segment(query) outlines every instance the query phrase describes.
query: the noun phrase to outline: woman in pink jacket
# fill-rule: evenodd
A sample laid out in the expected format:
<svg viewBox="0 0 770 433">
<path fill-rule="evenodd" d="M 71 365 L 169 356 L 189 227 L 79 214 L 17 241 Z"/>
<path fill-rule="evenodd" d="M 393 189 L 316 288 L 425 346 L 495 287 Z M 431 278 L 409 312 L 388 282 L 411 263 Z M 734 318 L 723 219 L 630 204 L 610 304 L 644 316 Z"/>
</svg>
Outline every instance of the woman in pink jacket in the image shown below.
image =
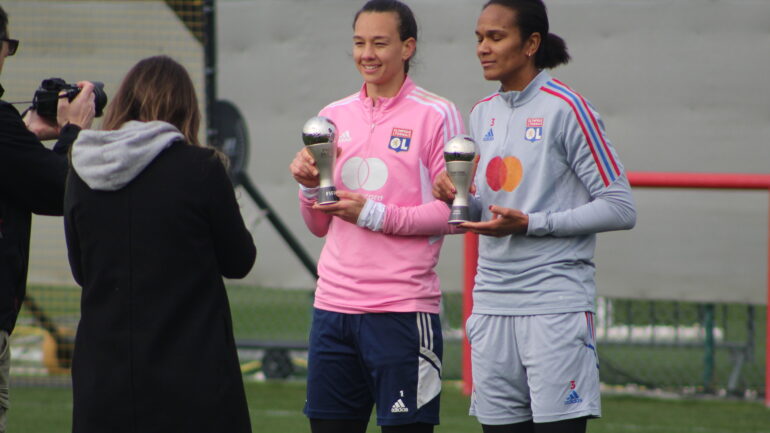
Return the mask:
<svg viewBox="0 0 770 433">
<path fill-rule="evenodd" d="M 365 82 L 359 92 L 327 105 L 319 114 L 332 120 L 337 128 L 339 153 L 333 175 L 339 203 L 317 205 L 319 178 L 310 154 L 303 148 L 290 165 L 291 173 L 300 185 L 299 199 L 302 216 L 313 235 L 327 238 L 318 263 L 318 277 L 310 342 L 306 411 L 313 433 L 365 432 L 373 405 L 377 405 L 377 421 L 383 432 L 432 432 L 439 419 L 439 395 L 441 387 L 442 336 L 438 314 L 440 298 L 439 281 L 435 271 L 443 235 L 450 232 L 448 205 L 431 197 L 432 180 L 444 169 L 443 144 L 454 135 L 465 132 L 461 118 L 453 103 L 415 85 L 407 74 L 416 49 L 417 27 L 411 9 L 397 0 L 371 0 L 354 16 L 353 59 Z"/>
</svg>

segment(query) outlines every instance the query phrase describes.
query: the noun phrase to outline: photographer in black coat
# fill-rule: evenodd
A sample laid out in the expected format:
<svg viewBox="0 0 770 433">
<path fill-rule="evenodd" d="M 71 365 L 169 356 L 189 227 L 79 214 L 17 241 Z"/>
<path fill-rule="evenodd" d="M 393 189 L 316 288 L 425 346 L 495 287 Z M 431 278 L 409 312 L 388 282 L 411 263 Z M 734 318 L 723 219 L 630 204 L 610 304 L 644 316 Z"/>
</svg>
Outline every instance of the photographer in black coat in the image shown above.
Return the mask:
<svg viewBox="0 0 770 433">
<path fill-rule="evenodd" d="M 209 433 L 252 433 L 250 418 L 237 351 L 228 297 L 223 278 L 243 278 L 251 271 L 257 252 L 252 237 L 243 220 L 233 187 L 228 177 L 224 155 L 199 141 L 200 111 L 194 84 L 185 68 L 168 56 L 155 56 L 141 60 L 127 73 L 107 110 L 100 130 L 83 131 L 72 146 L 70 171 L 64 201 L 64 223 L 70 263 L 75 281 L 81 285 L 81 310 L 72 359 L 73 433 L 159 433 L 182 432 Z"/>
<path fill-rule="evenodd" d="M 64 190 L 68 164 L 66 156 L 70 145 L 75 139 L 82 128 L 89 128 L 95 113 L 93 87 L 90 82 L 80 82 L 81 92 L 70 102 L 67 97 L 59 99 L 55 123 L 41 117 L 33 110 L 29 110 L 23 119 L 14 106 L 0 100 L 0 433 L 5 433 L 6 411 L 8 407 L 8 377 L 10 364 L 9 335 L 13 331 L 18 314 L 25 296 L 30 238 L 31 214 L 62 215 Z M 7 13 L 0 6 L 0 73 L 6 57 L 15 55 L 19 42 L 9 38 Z M 59 139 L 52 150 L 47 149 L 39 140 Z"/>
</svg>

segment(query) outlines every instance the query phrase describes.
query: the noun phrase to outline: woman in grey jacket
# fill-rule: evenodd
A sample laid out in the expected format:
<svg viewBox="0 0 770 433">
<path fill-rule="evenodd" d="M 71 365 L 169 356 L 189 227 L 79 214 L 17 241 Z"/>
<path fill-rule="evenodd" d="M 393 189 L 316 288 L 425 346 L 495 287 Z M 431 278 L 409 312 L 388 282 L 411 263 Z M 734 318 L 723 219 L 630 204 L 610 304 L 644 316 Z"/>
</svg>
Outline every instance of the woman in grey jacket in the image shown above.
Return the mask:
<svg viewBox="0 0 770 433">
<path fill-rule="evenodd" d="M 545 7 L 541 0 L 491 0 L 485 5 L 476 25 L 477 53 L 485 79 L 500 81 L 500 90 L 478 102 L 470 113 L 470 132 L 478 144 L 480 156 L 475 182 L 476 194 L 472 201 L 478 221 L 460 225 L 480 235 L 478 266 L 473 293 L 473 311 L 466 324 L 472 354 L 474 395 L 470 407 L 486 433 L 580 433 L 586 430 L 586 419 L 601 415 L 598 367 L 593 322 L 595 288 L 593 259 L 597 232 L 632 228 L 637 214 L 624 168 L 605 133 L 600 116 L 584 97 L 544 71 L 570 60 L 563 40 L 550 32 Z M 434 187 L 434 196 L 449 201 L 454 197 L 453 186 L 446 175 L 440 175 Z"/>
<path fill-rule="evenodd" d="M 72 166 L 65 196 L 65 227 L 71 268 L 76 281 L 83 287 L 80 324 L 77 331 L 73 364 L 73 432 L 83 432 L 252 432 L 233 335 L 231 316 L 222 277 L 242 278 L 251 270 L 257 252 L 242 219 L 232 187 L 218 153 L 197 143 L 199 116 L 193 84 L 183 67 L 166 56 L 143 59 L 128 73 L 107 112 L 102 130 L 80 134 L 71 151 Z"/>
</svg>

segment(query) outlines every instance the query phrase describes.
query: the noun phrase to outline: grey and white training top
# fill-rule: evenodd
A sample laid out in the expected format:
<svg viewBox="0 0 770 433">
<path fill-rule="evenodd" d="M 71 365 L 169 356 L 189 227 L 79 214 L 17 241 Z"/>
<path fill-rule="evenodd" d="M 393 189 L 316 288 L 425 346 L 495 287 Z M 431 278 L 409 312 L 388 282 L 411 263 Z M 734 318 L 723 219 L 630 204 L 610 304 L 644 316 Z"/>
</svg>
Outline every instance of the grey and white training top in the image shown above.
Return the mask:
<svg viewBox="0 0 770 433">
<path fill-rule="evenodd" d="M 583 97 L 543 71 L 522 91 L 498 92 L 478 102 L 470 114 L 470 133 L 479 145 L 480 159 L 475 179 L 477 191 L 471 203 L 482 221 L 490 219 L 489 205 L 494 205 L 521 210 L 530 216 L 527 235 L 499 237 L 480 236 L 478 269 L 473 295 L 474 313 L 504 315 L 522 315 L 593 311 L 596 292 L 593 261 L 596 232 L 633 228 L 636 218 L 635 206 L 623 167 L 605 134 L 603 123 L 594 109 Z"/>
</svg>

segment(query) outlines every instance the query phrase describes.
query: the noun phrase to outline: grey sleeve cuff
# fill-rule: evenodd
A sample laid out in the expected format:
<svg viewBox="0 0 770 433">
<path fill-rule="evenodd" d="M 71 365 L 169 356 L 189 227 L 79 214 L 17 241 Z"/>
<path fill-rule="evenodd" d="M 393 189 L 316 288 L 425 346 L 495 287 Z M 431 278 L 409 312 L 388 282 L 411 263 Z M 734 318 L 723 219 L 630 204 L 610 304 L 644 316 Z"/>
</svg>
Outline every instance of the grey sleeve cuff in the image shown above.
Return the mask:
<svg viewBox="0 0 770 433">
<path fill-rule="evenodd" d="M 543 236 L 550 235 L 559 237 L 584 235 L 616 230 L 624 230 L 632 228 L 636 222 L 636 213 L 634 201 L 628 181 L 624 176 L 605 189 L 591 201 L 575 208 L 558 211 L 550 211 L 534 212 L 529 215 L 529 224 L 526 235 L 535 236 Z"/>
<path fill-rule="evenodd" d="M 386 211 L 386 206 L 382 203 L 367 199 L 367 200 L 359 215 L 357 222 L 358 226 L 369 229 L 373 231 L 381 231 L 383 224 Z"/>
<path fill-rule="evenodd" d="M 300 190 L 305 198 L 309 200 L 313 200 L 317 199 L 319 193 L 319 189 L 318 187 L 310 188 L 303 186 L 305 185 L 299 184 Z"/>
<path fill-rule="evenodd" d="M 548 226 L 548 214 L 545 212 L 537 212 L 528 214 L 529 221 L 526 236 L 544 236 L 550 233 L 550 230 Z"/>
</svg>

